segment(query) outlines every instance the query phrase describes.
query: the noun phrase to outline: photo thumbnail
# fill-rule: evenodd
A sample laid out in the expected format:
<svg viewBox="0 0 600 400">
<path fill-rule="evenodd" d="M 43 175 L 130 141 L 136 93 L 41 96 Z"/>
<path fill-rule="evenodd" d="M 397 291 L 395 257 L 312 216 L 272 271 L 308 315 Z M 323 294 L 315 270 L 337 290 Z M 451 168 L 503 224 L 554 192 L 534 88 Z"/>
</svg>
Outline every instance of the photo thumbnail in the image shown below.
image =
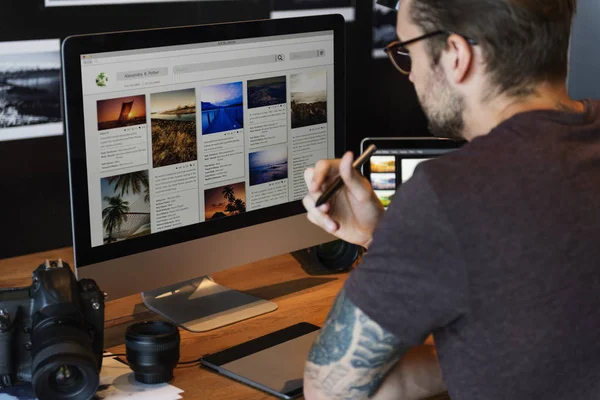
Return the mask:
<svg viewBox="0 0 600 400">
<path fill-rule="evenodd" d="M 251 109 L 274 105 L 283 104 L 287 103 L 287 91 L 286 76 L 282 76 L 247 81 L 248 91 L 248 108 Z"/>
<path fill-rule="evenodd" d="M 388 208 L 391 203 L 396 192 L 395 190 L 376 190 L 375 193 L 381 202 L 384 208 Z"/>
<path fill-rule="evenodd" d="M 210 189 L 204 191 L 205 202 L 205 220 L 212 220 L 227 217 L 233 215 L 241 214 L 246 212 L 246 186 L 245 182 L 240 182 Z"/>
<path fill-rule="evenodd" d="M 371 157 L 370 162 L 370 171 L 373 173 L 396 172 L 396 156 L 375 156 L 377 155 Z"/>
<path fill-rule="evenodd" d="M 102 100 L 97 101 L 98 128 L 99 131 L 137 125 L 146 124 L 146 104 L 145 95 L 134 96 Z"/>
<path fill-rule="evenodd" d="M 396 190 L 396 173 L 371 173 L 370 178 L 372 186 L 374 190 Z"/>
<path fill-rule="evenodd" d="M 291 76 L 291 103 L 292 115 L 291 119 L 292 129 L 326 123 L 327 121 L 327 70 L 317 70 Z"/>
<path fill-rule="evenodd" d="M 278 147 L 259 151 L 249 154 L 250 184 L 251 186 L 289 178 L 288 177 L 288 151 L 287 146 Z"/>
<path fill-rule="evenodd" d="M 151 225 L 149 179 L 148 170 L 107 177 L 101 179 L 102 212 L 103 232 L 104 243 L 106 244 L 151 234 Z"/>
<path fill-rule="evenodd" d="M 196 98 L 194 88 L 150 94 L 152 143 L 153 167 L 157 168 L 197 160 L 197 138 L 196 115 Z"/>
<path fill-rule="evenodd" d="M 236 82 L 204 87 L 200 89 L 201 93 L 202 121 L 202 133 L 203 135 L 242 129 L 244 125 L 243 104 L 243 82 Z"/>
</svg>

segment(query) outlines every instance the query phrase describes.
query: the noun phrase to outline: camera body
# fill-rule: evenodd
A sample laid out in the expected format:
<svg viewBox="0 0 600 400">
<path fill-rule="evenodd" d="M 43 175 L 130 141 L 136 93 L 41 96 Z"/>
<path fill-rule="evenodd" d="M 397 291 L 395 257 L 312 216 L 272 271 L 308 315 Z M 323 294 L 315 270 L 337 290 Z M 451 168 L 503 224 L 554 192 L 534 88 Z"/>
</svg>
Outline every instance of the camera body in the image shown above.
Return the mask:
<svg viewBox="0 0 600 400">
<path fill-rule="evenodd" d="M 85 279 L 78 282 L 68 265 L 60 260 L 42 264 L 33 273 L 31 287 L 0 290 L 0 387 L 8 387 L 18 382 L 31 382 L 37 397 L 43 400 L 88 399 L 93 397 L 98 387 L 103 354 L 104 304 L 104 295 L 93 280 Z"/>
</svg>

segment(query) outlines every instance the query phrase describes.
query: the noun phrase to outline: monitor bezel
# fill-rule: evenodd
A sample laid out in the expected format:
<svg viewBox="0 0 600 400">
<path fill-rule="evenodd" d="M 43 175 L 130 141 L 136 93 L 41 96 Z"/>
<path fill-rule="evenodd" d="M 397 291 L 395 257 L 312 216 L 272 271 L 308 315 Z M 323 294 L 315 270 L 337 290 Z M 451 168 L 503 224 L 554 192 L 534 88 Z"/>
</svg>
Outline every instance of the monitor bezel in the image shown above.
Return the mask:
<svg viewBox="0 0 600 400">
<path fill-rule="evenodd" d="M 457 150 L 466 144 L 467 141 L 448 138 L 428 137 L 398 137 L 394 138 L 386 137 L 380 137 L 376 138 L 366 138 L 361 141 L 361 153 L 371 145 L 373 144 L 377 146 L 377 150 L 374 155 L 378 155 L 377 152 L 383 150 L 410 150 L 414 149 L 433 150 Z M 363 176 L 368 180 L 371 181 L 370 163 L 367 162 L 362 169 Z M 404 159 L 424 158 L 421 155 L 415 154 L 403 156 L 397 154 L 396 157 Z M 398 184 L 396 190 L 402 185 Z M 435 158 L 436 156 L 427 158 Z"/>
<path fill-rule="evenodd" d="M 137 239 L 93 247 L 91 244 L 87 164 L 86 156 L 81 57 L 90 54 L 212 42 L 325 31 L 334 31 L 334 80 L 335 156 L 339 157 L 344 152 L 346 127 L 345 120 L 345 20 L 338 14 L 321 16 L 215 24 L 73 36 L 67 38 L 62 44 L 63 84 L 66 141 L 69 159 L 69 171 L 75 264 L 78 268 L 161 248 L 301 214 L 306 212 L 300 200 L 219 220 L 219 223 L 200 223 L 153 234 Z"/>
</svg>

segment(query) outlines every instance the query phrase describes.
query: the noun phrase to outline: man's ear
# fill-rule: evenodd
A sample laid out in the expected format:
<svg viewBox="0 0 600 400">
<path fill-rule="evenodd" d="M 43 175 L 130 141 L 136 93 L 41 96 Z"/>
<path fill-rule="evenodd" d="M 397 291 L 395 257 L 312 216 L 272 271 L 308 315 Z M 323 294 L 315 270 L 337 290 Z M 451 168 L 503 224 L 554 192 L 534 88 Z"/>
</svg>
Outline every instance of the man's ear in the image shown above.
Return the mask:
<svg viewBox="0 0 600 400">
<path fill-rule="evenodd" d="M 472 47 L 463 36 L 452 34 L 448 38 L 447 43 L 447 47 L 442 56 L 444 66 L 448 77 L 453 82 L 458 84 L 464 82 L 468 77 L 473 66 L 474 58 L 474 52 Z"/>
</svg>

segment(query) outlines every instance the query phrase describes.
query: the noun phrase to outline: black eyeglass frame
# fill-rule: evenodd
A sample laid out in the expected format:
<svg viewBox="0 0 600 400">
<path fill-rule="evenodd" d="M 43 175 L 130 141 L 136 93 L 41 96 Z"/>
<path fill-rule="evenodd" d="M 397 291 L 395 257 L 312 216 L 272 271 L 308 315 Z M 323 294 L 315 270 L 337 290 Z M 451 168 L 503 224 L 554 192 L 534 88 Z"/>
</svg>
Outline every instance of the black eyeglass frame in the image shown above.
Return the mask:
<svg viewBox="0 0 600 400">
<path fill-rule="evenodd" d="M 423 40 L 439 35 L 443 34 L 448 35 L 457 34 L 454 32 L 443 30 L 436 31 L 430 32 L 418 37 L 403 42 L 399 41 L 395 41 L 389 44 L 384 48 L 384 52 L 388 55 L 392 63 L 402 74 L 406 75 L 410 75 L 410 70 L 408 71 L 399 66 L 394 57 L 393 52 L 400 55 L 410 58 L 410 54 L 406 47 L 406 46 L 417 42 Z M 477 41 L 461 35 L 470 45 L 478 45 Z"/>
</svg>

